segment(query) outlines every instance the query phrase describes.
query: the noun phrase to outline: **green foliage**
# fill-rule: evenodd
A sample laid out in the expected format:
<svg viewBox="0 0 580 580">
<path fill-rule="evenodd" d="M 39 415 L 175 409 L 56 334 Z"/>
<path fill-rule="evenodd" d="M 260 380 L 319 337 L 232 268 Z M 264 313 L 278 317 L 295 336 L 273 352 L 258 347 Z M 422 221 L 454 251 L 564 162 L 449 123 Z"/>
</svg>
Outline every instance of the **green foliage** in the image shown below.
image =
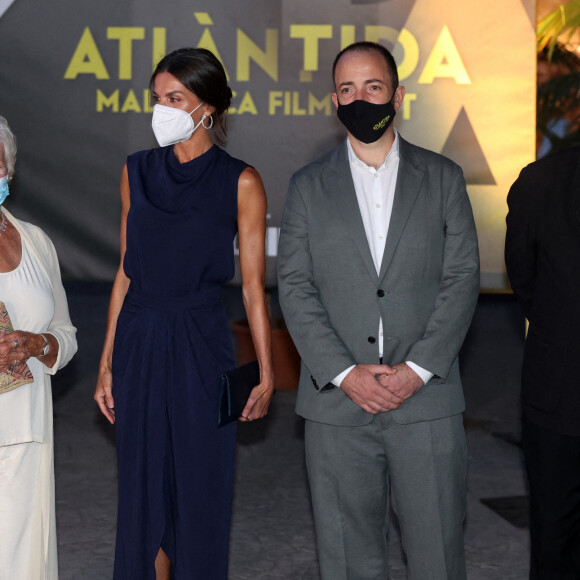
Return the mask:
<svg viewBox="0 0 580 580">
<path fill-rule="evenodd" d="M 564 40 L 564 44 L 569 43 L 573 35 L 580 25 L 580 0 L 571 0 L 543 18 L 537 25 L 536 35 L 537 37 L 538 53 L 542 51 L 547 47 L 549 51 L 549 59 L 551 57 L 556 45 Z"/>
</svg>

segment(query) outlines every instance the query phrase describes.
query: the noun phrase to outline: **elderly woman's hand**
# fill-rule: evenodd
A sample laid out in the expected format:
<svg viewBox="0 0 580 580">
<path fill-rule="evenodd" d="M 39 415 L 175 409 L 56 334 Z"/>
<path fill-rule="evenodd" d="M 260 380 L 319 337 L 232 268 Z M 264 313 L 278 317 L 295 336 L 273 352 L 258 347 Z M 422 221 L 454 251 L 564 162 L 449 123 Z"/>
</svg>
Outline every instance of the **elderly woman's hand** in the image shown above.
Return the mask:
<svg viewBox="0 0 580 580">
<path fill-rule="evenodd" d="M 42 356 L 45 344 L 43 337 L 39 334 L 16 330 L 0 337 L 0 371 L 7 372 L 16 364 L 24 362 L 33 357 L 39 357 L 46 365 L 49 361 L 44 361 Z M 45 358 L 52 360 L 52 364 L 54 364 L 55 355 L 58 348 L 56 341 L 52 335 L 46 334 L 47 339 L 49 342 L 49 353 Z"/>
</svg>

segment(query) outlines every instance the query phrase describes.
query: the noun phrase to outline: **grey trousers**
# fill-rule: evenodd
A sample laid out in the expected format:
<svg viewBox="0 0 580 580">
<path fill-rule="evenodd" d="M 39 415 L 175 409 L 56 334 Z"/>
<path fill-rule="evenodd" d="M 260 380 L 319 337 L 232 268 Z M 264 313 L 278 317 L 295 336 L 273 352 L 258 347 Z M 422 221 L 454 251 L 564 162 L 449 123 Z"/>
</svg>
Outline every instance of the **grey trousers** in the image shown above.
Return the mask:
<svg viewBox="0 0 580 580">
<path fill-rule="evenodd" d="M 374 416 L 368 425 L 357 427 L 342 427 L 306 421 L 306 459 L 313 504 L 319 559 L 322 580 L 388 580 L 387 534 L 389 523 L 389 496 L 399 521 L 409 580 L 466 580 L 463 528 L 466 500 L 466 443 L 461 414 L 425 423 L 397 424 L 388 412 Z"/>
</svg>

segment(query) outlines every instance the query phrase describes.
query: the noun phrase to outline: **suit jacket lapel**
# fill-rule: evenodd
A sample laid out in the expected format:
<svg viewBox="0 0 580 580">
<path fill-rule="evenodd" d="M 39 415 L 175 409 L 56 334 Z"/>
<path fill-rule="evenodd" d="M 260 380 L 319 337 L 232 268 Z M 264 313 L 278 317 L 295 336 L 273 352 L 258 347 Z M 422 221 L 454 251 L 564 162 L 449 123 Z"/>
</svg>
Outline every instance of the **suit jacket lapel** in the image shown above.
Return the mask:
<svg viewBox="0 0 580 580">
<path fill-rule="evenodd" d="M 379 280 L 383 279 L 387 272 L 410 214 L 415 203 L 423 179 L 424 171 L 419 160 L 414 155 L 410 145 L 399 135 L 399 152 L 400 158 L 392 212 L 387 238 L 379 275 Z"/>
<path fill-rule="evenodd" d="M 348 156 L 346 141 L 336 152 L 335 161 L 332 165 L 332 169 L 329 173 L 327 186 L 325 187 L 335 202 L 342 216 L 345 228 L 359 252 L 362 260 L 372 278 L 377 281 L 377 275 L 365 231 L 352 178 Z"/>
</svg>

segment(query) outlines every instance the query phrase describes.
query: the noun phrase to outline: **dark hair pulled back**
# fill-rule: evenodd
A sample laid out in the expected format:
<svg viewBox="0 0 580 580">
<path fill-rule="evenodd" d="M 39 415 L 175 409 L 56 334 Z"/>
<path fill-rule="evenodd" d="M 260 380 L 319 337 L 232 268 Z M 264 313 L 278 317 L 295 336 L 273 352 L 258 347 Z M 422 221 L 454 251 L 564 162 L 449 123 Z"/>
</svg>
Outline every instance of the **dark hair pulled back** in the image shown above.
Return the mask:
<svg viewBox="0 0 580 580">
<path fill-rule="evenodd" d="M 221 144 L 225 143 L 227 130 L 225 113 L 231 104 L 232 92 L 227 83 L 225 71 L 221 63 L 211 51 L 201 48 L 180 48 L 166 55 L 157 65 L 151 77 L 149 87 L 152 92 L 155 80 L 158 74 L 166 72 L 172 75 L 183 85 L 205 103 L 215 108 L 213 115 L 215 135 L 216 141 Z"/>
</svg>

